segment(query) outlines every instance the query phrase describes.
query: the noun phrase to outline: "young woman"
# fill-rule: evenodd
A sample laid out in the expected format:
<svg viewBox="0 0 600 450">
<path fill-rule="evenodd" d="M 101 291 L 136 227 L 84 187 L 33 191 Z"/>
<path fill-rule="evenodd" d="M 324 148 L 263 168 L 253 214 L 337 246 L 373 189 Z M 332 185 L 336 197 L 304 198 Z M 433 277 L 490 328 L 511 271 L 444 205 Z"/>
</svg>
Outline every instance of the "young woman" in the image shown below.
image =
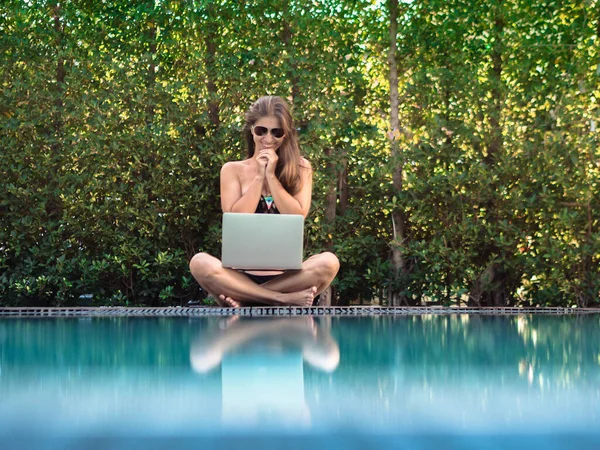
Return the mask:
<svg viewBox="0 0 600 450">
<path fill-rule="evenodd" d="M 292 117 L 288 105 L 281 97 L 265 96 L 257 100 L 246 114 L 244 133 L 247 142 L 248 156 L 245 160 L 226 163 L 221 170 L 221 204 L 223 212 L 300 214 L 306 217 L 310 209 L 312 190 L 312 169 L 309 162 L 301 157 Z M 191 273 L 201 286 L 222 306 L 238 307 L 253 304 L 280 306 L 290 305 L 299 306 L 310 306 L 316 296 L 326 289 L 335 277 L 339 269 L 339 261 L 333 253 L 325 252 L 311 257 L 304 262 L 301 270 L 285 272 L 243 272 L 223 267 L 218 259 L 206 253 L 196 254 L 190 262 Z"/>
</svg>

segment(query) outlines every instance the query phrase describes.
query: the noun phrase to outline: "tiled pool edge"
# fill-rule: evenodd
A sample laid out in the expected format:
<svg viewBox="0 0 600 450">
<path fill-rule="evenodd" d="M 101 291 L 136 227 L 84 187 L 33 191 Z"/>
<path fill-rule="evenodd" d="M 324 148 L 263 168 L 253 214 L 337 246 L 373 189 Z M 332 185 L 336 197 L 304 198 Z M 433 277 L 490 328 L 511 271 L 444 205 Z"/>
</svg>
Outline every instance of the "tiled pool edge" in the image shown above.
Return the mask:
<svg viewBox="0 0 600 450">
<path fill-rule="evenodd" d="M 472 307 L 457 308 L 447 307 L 381 307 L 353 306 L 351 307 L 258 307 L 236 308 L 206 307 L 169 307 L 157 308 L 135 307 L 22 307 L 0 307 L 0 317 L 26 318 L 41 317 L 181 317 L 227 316 L 233 315 L 262 317 L 269 316 L 296 316 L 300 315 L 329 316 L 379 316 L 402 315 L 419 315 L 423 314 L 442 315 L 467 314 L 474 315 L 509 315 L 540 314 L 553 315 L 600 314 L 600 308 L 533 308 L 499 307 L 478 308 Z"/>
</svg>

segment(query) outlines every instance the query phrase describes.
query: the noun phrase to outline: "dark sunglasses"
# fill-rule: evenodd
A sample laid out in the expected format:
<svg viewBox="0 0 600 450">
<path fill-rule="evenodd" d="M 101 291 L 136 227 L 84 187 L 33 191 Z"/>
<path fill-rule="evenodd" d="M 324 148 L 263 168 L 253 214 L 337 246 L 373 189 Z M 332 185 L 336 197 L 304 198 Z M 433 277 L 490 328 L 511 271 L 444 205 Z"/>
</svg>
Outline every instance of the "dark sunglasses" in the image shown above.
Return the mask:
<svg viewBox="0 0 600 450">
<path fill-rule="evenodd" d="M 280 139 L 284 137 L 285 133 L 283 129 L 281 128 L 275 128 L 269 129 L 265 127 L 261 126 L 253 126 L 252 129 L 255 135 L 260 137 L 265 136 L 269 131 L 273 137 L 277 139 Z"/>
</svg>

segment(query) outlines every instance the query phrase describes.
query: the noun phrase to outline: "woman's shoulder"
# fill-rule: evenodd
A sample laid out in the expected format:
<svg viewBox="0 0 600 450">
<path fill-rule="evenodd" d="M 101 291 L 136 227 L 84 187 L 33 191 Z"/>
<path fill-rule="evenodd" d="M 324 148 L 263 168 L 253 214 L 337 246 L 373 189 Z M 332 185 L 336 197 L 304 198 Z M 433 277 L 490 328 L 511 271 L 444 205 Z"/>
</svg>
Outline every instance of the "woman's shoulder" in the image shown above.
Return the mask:
<svg viewBox="0 0 600 450">
<path fill-rule="evenodd" d="M 227 162 L 222 166 L 221 170 L 222 174 L 224 172 L 234 172 L 236 173 L 241 171 L 248 167 L 248 160 L 241 160 L 237 161 L 231 161 Z"/>
<path fill-rule="evenodd" d="M 300 163 L 299 167 L 302 169 L 312 170 L 312 167 L 309 160 L 304 157 L 300 157 Z"/>
<path fill-rule="evenodd" d="M 306 158 L 302 156 L 300 156 L 300 167 L 303 168 L 311 168 L 311 164 L 309 160 Z"/>
</svg>

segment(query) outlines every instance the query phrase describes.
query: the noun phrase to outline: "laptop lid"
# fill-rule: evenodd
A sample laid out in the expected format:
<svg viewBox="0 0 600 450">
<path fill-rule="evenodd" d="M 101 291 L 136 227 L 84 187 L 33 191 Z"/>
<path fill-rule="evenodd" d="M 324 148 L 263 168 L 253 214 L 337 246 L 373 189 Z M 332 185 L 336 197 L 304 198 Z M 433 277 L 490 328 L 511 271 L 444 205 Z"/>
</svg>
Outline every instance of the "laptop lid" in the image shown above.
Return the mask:
<svg viewBox="0 0 600 450">
<path fill-rule="evenodd" d="M 303 249 L 303 233 L 304 219 L 303 215 L 275 214 L 224 213 L 222 227 L 222 266 L 239 269 L 270 270 L 296 270 L 302 268 Z"/>
</svg>

